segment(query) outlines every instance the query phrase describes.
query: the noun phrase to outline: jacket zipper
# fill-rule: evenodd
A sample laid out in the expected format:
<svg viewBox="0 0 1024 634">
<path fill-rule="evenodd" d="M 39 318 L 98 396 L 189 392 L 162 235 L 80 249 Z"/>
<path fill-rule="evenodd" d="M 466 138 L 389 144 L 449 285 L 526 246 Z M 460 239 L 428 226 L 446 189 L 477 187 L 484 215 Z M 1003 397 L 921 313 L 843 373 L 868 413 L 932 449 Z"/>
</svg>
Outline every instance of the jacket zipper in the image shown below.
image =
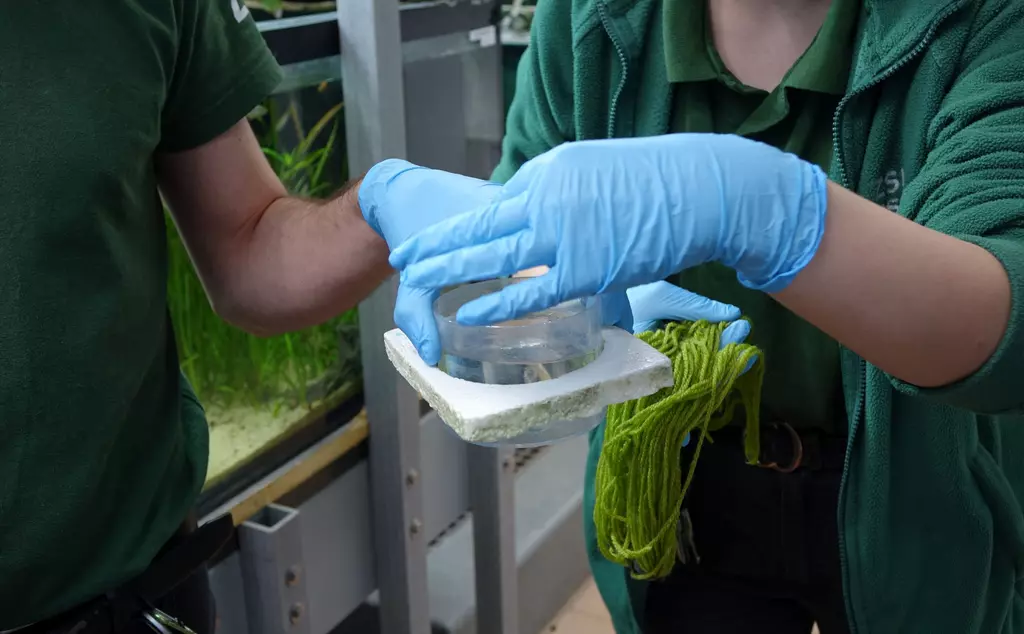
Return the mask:
<svg viewBox="0 0 1024 634">
<path fill-rule="evenodd" d="M 875 76 L 870 82 L 857 88 L 844 96 L 837 105 L 833 120 L 833 140 L 841 185 L 846 189 L 851 189 L 842 152 L 842 139 L 839 133 L 840 118 L 843 110 L 852 98 L 885 81 L 923 52 L 932 39 L 940 24 L 961 8 L 965 3 L 961 0 L 940 13 L 914 48 L 880 74 Z M 853 445 L 866 397 L 867 378 L 866 363 L 863 358 L 858 357 L 858 393 L 853 410 L 853 415 L 848 433 L 848 443 L 841 480 L 839 496 L 840 503 L 839 508 L 840 517 L 838 534 L 843 587 L 850 588 L 849 569 L 845 531 L 845 501 Z M 844 598 L 850 634 L 857 634 L 858 629 L 849 591 L 844 589 Z"/>
<path fill-rule="evenodd" d="M 628 61 L 620 41 L 612 28 L 605 4 L 601 1 L 598 5 L 598 12 L 601 22 L 613 45 L 622 67 L 622 75 L 613 95 L 609 111 L 607 133 L 608 138 L 615 138 L 616 115 L 617 107 L 626 84 L 628 73 Z"/>
</svg>

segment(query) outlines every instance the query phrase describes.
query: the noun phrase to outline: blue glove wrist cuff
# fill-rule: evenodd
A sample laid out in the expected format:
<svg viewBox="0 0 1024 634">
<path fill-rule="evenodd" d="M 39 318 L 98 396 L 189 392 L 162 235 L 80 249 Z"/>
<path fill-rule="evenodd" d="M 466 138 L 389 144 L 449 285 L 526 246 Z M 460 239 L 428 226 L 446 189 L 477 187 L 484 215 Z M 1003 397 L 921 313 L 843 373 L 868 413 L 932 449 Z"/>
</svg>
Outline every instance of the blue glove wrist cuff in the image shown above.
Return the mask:
<svg viewBox="0 0 1024 634">
<path fill-rule="evenodd" d="M 363 178 L 358 191 L 358 201 L 363 218 L 367 223 L 377 234 L 386 239 L 379 224 L 376 213 L 379 201 L 386 195 L 388 186 L 395 178 L 408 171 L 418 169 L 426 169 L 401 159 L 386 159 L 374 165 Z"/>
<path fill-rule="evenodd" d="M 738 272 L 736 277 L 740 283 L 747 288 L 768 293 L 776 293 L 788 287 L 799 273 L 814 259 L 824 234 L 828 202 L 827 188 L 828 180 L 827 175 L 816 165 L 801 161 L 803 169 L 803 176 L 809 180 L 795 217 L 796 226 L 810 227 L 807 231 L 794 230 L 794 243 L 791 247 L 780 252 L 792 258 L 777 262 L 772 272 L 766 279 L 754 280 Z"/>
</svg>

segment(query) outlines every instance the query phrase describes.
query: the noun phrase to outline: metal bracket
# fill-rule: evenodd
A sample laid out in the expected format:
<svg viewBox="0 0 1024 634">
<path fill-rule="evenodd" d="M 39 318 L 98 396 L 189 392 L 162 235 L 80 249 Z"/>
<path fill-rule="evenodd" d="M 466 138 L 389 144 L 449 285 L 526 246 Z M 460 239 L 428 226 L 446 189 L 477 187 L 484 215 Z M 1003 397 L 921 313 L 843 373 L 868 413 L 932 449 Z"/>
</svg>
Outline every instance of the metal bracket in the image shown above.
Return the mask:
<svg viewBox="0 0 1024 634">
<path fill-rule="evenodd" d="M 254 634 L 310 634 L 302 545 L 298 510 L 271 503 L 238 528 L 242 574 L 250 632 Z"/>
</svg>

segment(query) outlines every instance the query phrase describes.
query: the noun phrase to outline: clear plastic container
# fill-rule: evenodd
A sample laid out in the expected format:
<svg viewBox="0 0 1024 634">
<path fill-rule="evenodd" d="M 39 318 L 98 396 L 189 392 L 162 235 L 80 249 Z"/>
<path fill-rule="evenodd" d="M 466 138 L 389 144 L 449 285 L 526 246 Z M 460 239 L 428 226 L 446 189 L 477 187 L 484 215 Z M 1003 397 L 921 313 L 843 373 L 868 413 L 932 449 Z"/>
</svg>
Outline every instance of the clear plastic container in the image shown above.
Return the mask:
<svg viewBox="0 0 1024 634">
<path fill-rule="evenodd" d="M 520 279 L 502 279 L 464 285 L 441 295 L 434 307 L 443 353 L 438 367 L 450 376 L 471 382 L 504 385 L 518 385 L 554 379 L 585 366 L 597 358 L 603 348 L 600 299 L 592 297 L 568 301 L 551 308 L 510 321 L 488 326 L 462 326 L 455 319 L 459 308 L 472 300 L 524 281 Z M 533 446 L 542 445 L 590 431 L 602 421 L 604 413 L 580 419 L 552 421 L 542 426 L 525 429 L 521 433 L 497 443 L 488 443 L 497 445 Z"/>
</svg>

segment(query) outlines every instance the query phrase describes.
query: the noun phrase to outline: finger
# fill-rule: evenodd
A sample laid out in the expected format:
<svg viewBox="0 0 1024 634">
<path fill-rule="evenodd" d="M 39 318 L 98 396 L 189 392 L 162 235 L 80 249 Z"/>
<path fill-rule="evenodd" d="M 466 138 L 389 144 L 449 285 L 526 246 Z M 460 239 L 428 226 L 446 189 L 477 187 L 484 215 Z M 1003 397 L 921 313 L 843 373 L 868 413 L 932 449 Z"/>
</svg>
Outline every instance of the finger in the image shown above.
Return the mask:
<svg viewBox="0 0 1024 634">
<path fill-rule="evenodd" d="M 458 323 L 469 326 L 482 326 L 509 320 L 556 305 L 564 300 L 557 294 L 556 277 L 552 272 L 543 276 L 528 279 L 515 285 L 509 286 L 496 293 L 483 296 L 461 307 L 456 316 Z"/>
<path fill-rule="evenodd" d="M 738 307 L 719 302 L 670 284 L 671 288 L 667 291 L 664 303 L 668 313 L 661 318 L 677 321 L 691 321 L 706 320 L 713 323 L 737 320 L 742 316 Z"/>
<path fill-rule="evenodd" d="M 630 303 L 625 292 L 608 292 L 600 296 L 602 315 L 602 324 L 606 326 L 615 326 L 627 331 L 633 331 L 633 315 L 631 309 Z"/>
<path fill-rule="evenodd" d="M 457 215 L 425 228 L 398 246 L 391 254 L 389 261 L 392 267 L 401 270 L 413 263 L 432 257 L 470 247 L 484 244 L 523 230 L 528 226 L 528 217 L 522 202 L 525 198 L 514 198 L 506 200 L 499 200 Z"/>
<path fill-rule="evenodd" d="M 521 270 L 537 266 L 552 264 L 553 254 L 549 256 L 532 247 L 533 242 L 524 231 L 484 244 L 471 246 L 413 263 L 402 272 L 403 280 L 412 286 L 423 288 L 438 288 L 470 282 L 510 276 Z"/>
<path fill-rule="evenodd" d="M 731 343 L 742 343 L 750 333 L 750 323 L 745 320 L 738 320 L 726 327 L 722 334 L 720 341 L 720 347 L 724 347 Z"/>
<path fill-rule="evenodd" d="M 738 320 L 731 324 L 724 330 L 720 339 L 720 347 L 722 348 L 731 343 L 743 343 L 749 334 L 751 328 L 749 322 L 745 320 Z M 757 359 L 757 355 L 754 355 L 749 361 L 741 374 L 745 373 L 752 368 Z"/>
<path fill-rule="evenodd" d="M 433 310 L 434 302 L 439 294 L 439 290 L 412 287 L 403 283 L 399 285 L 394 316 L 396 325 L 405 333 L 419 353 L 424 362 L 432 367 L 439 362 L 441 353 L 440 339 Z"/>
<path fill-rule="evenodd" d="M 660 326 L 662 322 L 655 320 L 651 320 L 647 321 L 634 323 L 632 329 L 633 334 L 636 335 L 646 332 L 657 330 Z"/>
</svg>

